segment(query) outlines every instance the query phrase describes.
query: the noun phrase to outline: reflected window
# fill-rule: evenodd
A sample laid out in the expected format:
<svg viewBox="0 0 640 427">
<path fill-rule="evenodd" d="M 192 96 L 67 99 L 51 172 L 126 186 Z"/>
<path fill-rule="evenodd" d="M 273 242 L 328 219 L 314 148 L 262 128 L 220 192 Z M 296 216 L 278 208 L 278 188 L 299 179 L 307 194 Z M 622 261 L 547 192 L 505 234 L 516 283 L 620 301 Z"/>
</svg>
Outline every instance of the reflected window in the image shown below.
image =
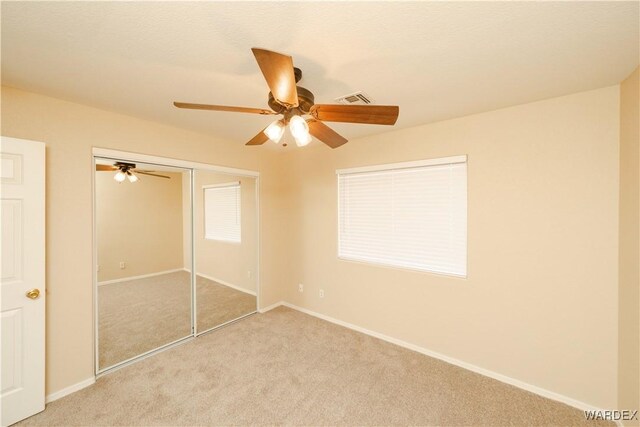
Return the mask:
<svg viewBox="0 0 640 427">
<path fill-rule="evenodd" d="M 237 243 L 241 243 L 241 191 L 240 182 L 232 182 L 228 183 L 204 186 L 204 219 L 205 239 Z"/>
</svg>

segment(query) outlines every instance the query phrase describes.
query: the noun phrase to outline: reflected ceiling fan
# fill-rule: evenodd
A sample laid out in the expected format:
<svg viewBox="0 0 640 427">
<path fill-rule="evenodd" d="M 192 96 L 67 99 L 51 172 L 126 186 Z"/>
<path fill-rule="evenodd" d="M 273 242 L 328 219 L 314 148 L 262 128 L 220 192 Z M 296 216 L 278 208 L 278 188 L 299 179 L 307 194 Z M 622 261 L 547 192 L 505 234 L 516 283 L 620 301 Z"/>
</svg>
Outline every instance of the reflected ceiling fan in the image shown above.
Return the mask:
<svg viewBox="0 0 640 427">
<path fill-rule="evenodd" d="M 291 56 L 259 48 L 251 48 L 270 90 L 268 97 L 268 104 L 271 110 L 266 109 L 174 102 L 175 106 L 179 108 L 249 113 L 264 115 L 283 115 L 281 119 L 276 120 L 247 142 L 246 145 L 263 145 L 268 139 L 278 144 L 284 133 L 285 127 L 289 124 L 290 131 L 298 146 L 305 146 L 310 142 L 312 135 L 332 148 L 336 148 L 346 143 L 347 140 L 322 122 L 337 122 L 388 125 L 395 125 L 399 112 L 399 106 L 320 104 L 315 104 L 313 92 L 295 84 L 302 78 L 302 70 L 294 67 Z"/>
<path fill-rule="evenodd" d="M 160 178 L 171 179 L 169 176 L 157 174 L 152 171 L 137 169 L 135 164 L 123 162 L 116 162 L 112 165 L 96 164 L 96 171 L 103 172 L 101 171 L 106 171 L 110 172 L 117 171 L 113 178 L 118 182 L 121 183 L 127 179 L 133 183 L 137 182 L 139 179 L 136 174 L 146 175 Z"/>
</svg>

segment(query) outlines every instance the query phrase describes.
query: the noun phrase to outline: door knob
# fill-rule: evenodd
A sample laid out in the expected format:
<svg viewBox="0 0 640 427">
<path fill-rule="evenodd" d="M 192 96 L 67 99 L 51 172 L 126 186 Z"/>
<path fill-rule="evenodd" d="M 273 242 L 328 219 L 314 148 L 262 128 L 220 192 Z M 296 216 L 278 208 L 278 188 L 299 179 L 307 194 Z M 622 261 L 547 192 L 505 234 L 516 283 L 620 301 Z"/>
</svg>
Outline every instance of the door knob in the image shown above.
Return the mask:
<svg viewBox="0 0 640 427">
<path fill-rule="evenodd" d="M 40 290 L 35 288 L 34 289 L 30 289 L 30 290 L 26 292 L 26 296 L 31 299 L 35 299 L 34 300 L 38 298 L 40 294 Z"/>
</svg>

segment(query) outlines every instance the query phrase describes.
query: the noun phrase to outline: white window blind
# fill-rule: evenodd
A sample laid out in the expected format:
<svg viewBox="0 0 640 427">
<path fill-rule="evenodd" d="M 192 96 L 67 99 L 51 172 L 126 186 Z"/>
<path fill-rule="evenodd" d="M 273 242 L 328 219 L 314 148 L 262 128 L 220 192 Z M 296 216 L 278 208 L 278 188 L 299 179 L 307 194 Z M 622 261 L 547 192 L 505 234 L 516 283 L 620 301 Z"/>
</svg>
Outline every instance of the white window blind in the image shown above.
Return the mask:
<svg viewBox="0 0 640 427">
<path fill-rule="evenodd" d="M 337 171 L 338 175 L 339 210 L 339 258 L 466 277 L 467 229 L 467 172 L 466 155 L 447 158 Z"/>
<path fill-rule="evenodd" d="M 218 185 L 204 187 L 204 226 L 206 239 L 241 243 L 241 190 L 239 182 L 234 182 Z"/>
</svg>

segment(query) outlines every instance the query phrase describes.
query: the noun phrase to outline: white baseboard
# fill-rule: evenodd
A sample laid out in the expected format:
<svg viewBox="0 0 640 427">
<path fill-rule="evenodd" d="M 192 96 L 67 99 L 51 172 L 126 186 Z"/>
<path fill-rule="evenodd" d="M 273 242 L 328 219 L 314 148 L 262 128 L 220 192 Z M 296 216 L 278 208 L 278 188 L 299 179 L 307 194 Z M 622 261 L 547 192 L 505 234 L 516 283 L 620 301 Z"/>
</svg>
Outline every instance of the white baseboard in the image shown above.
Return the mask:
<svg viewBox="0 0 640 427">
<path fill-rule="evenodd" d="M 285 304 L 283 301 L 279 301 L 279 302 L 273 304 L 263 308 L 261 308 L 257 311 L 262 314 L 272 310 L 276 308 Z"/>
<path fill-rule="evenodd" d="M 220 279 L 210 276 L 199 273 L 196 273 L 196 275 L 223 285 L 239 291 L 245 293 L 249 294 L 253 296 L 257 296 L 256 292 L 247 289 Z M 181 269 L 190 273 L 190 270 L 189 270 L 185 268 Z"/>
<path fill-rule="evenodd" d="M 92 385 L 95 383 L 95 377 L 90 377 L 78 383 L 74 384 L 56 392 L 50 394 L 45 397 L 45 403 L 49 403 L 59 399 L 80 390 Z"/>
<path fill-rule="evenodd" d="M 281 301 L 260 309 L 259 313 L 265 313 L 280 306 L 284 306 L 315 317 L 391 343 L 446 362 L 454 365 L 536 394 L 568 405 L 581 410 L 602 410 L 594 406 L 563 395 L 492 371 L 474 365 L 410 343 L 376 332 L 361 327 L 329 316 L 306 309 L 284 301 Z M 49 403 L 87 387 L 95 383 L 95 376 L 87 379 L 46 396 L 45 401 Z M 615 423 L 622 426 L 620 422 Z"/>
<path fill-rule="evenodd" d="M 132 276 L 118 279 L 103 281 L 97 283 L 98 286 L 100 286 L 128 281 L 152 277 L 172 273 L 179 272 L 185 270 L 182 268 L 178 268 L 176 269 L 168 270 L 159 272 L 141 275 L 136 276 Z"/>
<path fill-rule="evenodd" d="M 568 405 L 581 410 L 602 410 L 594 406 L 563 395 L 489 370 L 442 354 L 377 332 L 319 313 L 282 301 L 259 311 L 262 313 L 271 310 L 281 305 L 321 319 L 388 342 L 446 362 L 482 375 L 519 388 L 533 393 Z"/>
</svg>

